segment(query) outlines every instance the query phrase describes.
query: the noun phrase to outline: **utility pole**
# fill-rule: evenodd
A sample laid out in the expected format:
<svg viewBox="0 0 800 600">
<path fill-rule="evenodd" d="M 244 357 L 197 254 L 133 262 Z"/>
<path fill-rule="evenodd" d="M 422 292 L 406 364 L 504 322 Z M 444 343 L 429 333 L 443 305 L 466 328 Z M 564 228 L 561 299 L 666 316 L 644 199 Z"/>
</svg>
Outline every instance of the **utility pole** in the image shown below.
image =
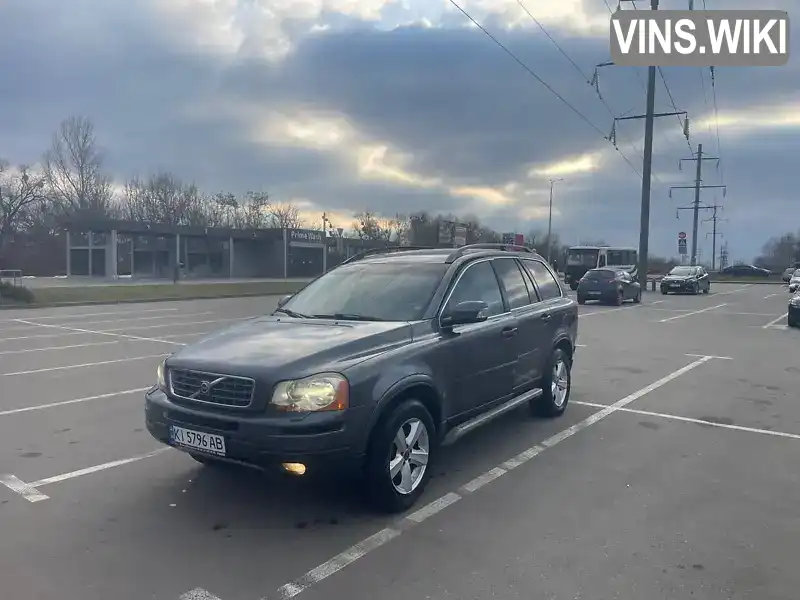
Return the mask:
<svg viewBox="0 0 800 600">
<path fill-rule="evenodd" d="M 656 67 L 651 65 L 648 69 L 646 108 L 646 115 L 639 115 L 615 118 L 610 138 L 611 142 L 616 146 L 616 125 L 619 120 L 645 119 L 645 131 L 643 155 L 639 246 L 637 271 L 640 281 L 646 282 L 648 266 L 652 164 L 654 118 L 685 115 L 684 126 L 684 133 L 688 141 L 689 134 L 688 127 L 689 121 L 686 111 L 681 111 L 665 113 L 655 113 L 656 75 Z M 659 0 L 650 0 L 650 9 L 655 12 L 659 7 Z M 614 63 L 602 63 L 596 67 L 609 66 Z M 633 2 L 634 0 L 619 0 Z"/>
<path fill-rule="evenodd" d="M 717 210 L 722 207 L 715 204 L 711 206 L 713 213 L 709 219 L 705 219 L 704 222 L 712 221 L 712 233 L 706 233 L 706 238 L 710 235 L 712 238 L 712 263 L 711 270 L 715 272 L 716 248 L 716 244 L 717 236 L 721 236 L 724 234 L 717 232 L 717 222 L 721 220 L 717 215 Z"/>
<path fill-rule="evenodd" d="M 550 179 L 549 210 L 548 230 L 547 241 L 548 246 L 547 251 L 547 260 L 548 264 L 551 264 L 552 240 L 552 219 L 553 201 L 553 197 L 554 183 L 556 182 L 563 181 L 563 178 L 559 178 L 555 179 Z"/>
<path fill-rule="evenodd" d="M 698 144 L 698 148 L 695 156 L 691 158 L 679 159 L 679 170 L 684 161 L 696 161 L 696 177 L 694 186 L 674 186 L 670 188 L 670 198 L 672 198 L 672 189 L 694 189 L 695 197 L 691 207 L 683 207 L 678 209 L 678 211 L 690 208 L 693 212 L 693 230 L 691 260 L 691 265 L 697 265 L 698 232 L 699 224 L 699 211 L 702 209 L 706 210 L 714 208 L 711 206 L 703 206 L 700 202 L 700 190 L 703 188 L 723 188 L 723 197 L 726 192 L 726 185 L 702 185 L 702 165 L 704 160 L 716 160 L 718 165 L 720 160 L 716 157 L 703 156 L 702 144 Z"/>
</svg>

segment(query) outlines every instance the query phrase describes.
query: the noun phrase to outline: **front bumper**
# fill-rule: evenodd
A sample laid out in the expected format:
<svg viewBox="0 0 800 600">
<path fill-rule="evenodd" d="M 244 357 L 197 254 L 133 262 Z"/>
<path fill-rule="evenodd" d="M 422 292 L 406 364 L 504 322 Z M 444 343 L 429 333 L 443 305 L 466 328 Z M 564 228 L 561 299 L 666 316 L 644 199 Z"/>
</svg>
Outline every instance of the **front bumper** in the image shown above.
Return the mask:
<svg viewBox="0 0 800 600">
<path fill-rule="evenodd" d="M 341 412 L 323 412 L 293 416 L 287 415 L 274 416 L 241 412 L 211 410 L 200 407 L 189 407 L 175 403 L 161 389 L 153 388 L 145 394 L 145 420 L 148 431 L 156 440 L 185 452 L 206 456 L 202 451 L 175 446 L 170 440 L 170 426 L 174 425 L 195 431 L 220 435 L 225 439 L 225 455 L 223 459 L 268 470 L 279 468 L 282 463 L 303 463 L 309 474 L 325 471 L 356 470 L 361 467 L 370 413 L 369 407 L 352 408 Z"/>
<path fill-rule="evenodd" d="M 789 305 L 787 313 L 787 317 L 788 321 L 796 322 L 794 323 L 800 322 L 800 306 Z"/>
<path fill-rule="evenodd" d="M 686 281 L 662 281 L 660 284 L 660 288 L 662 292 L 669 292 L 682 293 L 693 292 L 698 285 L 696 281 L 692 280 Z"/>
</svg>

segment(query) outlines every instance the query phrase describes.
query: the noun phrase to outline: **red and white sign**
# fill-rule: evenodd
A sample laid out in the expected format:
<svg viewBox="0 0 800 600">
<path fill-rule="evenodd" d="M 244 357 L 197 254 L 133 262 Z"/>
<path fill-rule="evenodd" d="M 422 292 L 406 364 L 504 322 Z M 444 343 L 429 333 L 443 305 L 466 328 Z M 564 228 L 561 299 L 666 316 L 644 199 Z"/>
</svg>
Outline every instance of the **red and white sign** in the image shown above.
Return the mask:
<svg viewBox="0 0 800 600">
<path fill-rule="evenodd" d="M 685 240 L 687 236 L 688 235 L 684 232 L 679 232 L 678 235 L 678 239 L 683 240 Z"/>
</svg>

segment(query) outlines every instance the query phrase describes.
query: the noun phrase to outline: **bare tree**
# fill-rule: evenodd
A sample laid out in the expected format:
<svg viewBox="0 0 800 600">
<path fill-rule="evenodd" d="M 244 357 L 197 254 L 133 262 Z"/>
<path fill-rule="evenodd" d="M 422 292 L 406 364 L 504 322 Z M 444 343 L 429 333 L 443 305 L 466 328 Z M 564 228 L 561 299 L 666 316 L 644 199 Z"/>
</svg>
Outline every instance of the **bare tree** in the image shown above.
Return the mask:
<svg viewBox="0 0 800 600">
<path fill-rule="evenodd" d="M 270 203 L 265 207 L 268 217 L 267 222 L 269 226 L 274 228 L 299 229 L 303 227 L 303 221 L 300 216 L 298 207 L 290 203 Z"/>
<path fill-rule="evenodd" d="M 137 221 L 178 225 L 208 225 L 207 213 L 203 198 L 194 184 L 185 184 L 168 172 L 160 172 L 143 181 L 135 177 L 126 183 L 120 203 L 120 211 L 123 218 Z"/>
<path fill-rule="evenodd" d="M 15 232 L 28 227 L 33 216 L 36 205 L 44 201 L 45 197 L 44 193 L 45 181 L 43 176 L 32 173 L 29 167 L 25 166 L 14 169 L 5 161 L 0 160 L 0 253 L 6 242 Z"/>
<path fill-rule="evenodd" d="M 393 233 L 393 225 L 388 221 L 369 211 L 363 211 L 354 215 L 355 219 L 352 226 L 354 233 L 359 239 L 366 240 L 376 240 L 389 241 Z"/>
<path fill-rule="evenodd" d="M 111 179 L 102 172 L 103 156 L 97 145 L 93 124 L 88 119 L 81 117 L 71 117 L 62 122 L 57 133 L 53 136 L 52 145 L 43 158 L 44 175 L 52 197 L 66 211 L 92 211 L 106 214 L 112 199 Z"/>
</svg>

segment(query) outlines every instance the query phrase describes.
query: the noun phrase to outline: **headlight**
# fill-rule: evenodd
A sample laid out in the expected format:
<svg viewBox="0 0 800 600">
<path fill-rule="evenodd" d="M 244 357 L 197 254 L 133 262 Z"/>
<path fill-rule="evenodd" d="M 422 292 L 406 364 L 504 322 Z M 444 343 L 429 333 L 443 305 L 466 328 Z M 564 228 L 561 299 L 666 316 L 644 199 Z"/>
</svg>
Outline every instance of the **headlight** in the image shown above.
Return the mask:
<svg viewBox="0 0 800 600">
<path fill-rule="evenodd" d="M 166 359 L 160 363 L 157 369 L 157 386 L 160 390 L 164 391 L 168 390 L 167 389 L 165 374 L 166 369 L 165 366 Z"/>
<path fill-rule="evenodd" d="M 272 405 L 283 411 L 296 412 L 336 411 L 347 409 L 349 405 L 349 383 L 342 375 L 334 373 L 322 373 L 298 380 L 279 382 L 275 387 L 271 401 Z"/>
<path fill-rule="evenodd" d="M 790 299 L 790 305 L 797 307 L 800 307 L 800 296 L 795 296 Z"/>
</svg>

